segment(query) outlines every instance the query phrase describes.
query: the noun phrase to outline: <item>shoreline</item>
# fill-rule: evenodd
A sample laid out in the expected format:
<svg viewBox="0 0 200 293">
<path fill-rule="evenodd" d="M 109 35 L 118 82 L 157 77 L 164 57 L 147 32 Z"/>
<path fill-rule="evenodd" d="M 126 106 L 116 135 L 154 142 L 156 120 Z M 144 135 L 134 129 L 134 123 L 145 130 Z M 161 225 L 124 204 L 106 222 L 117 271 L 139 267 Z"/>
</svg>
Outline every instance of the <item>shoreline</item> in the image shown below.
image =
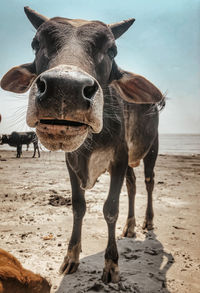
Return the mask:
<svg viewBox="0 0 200 293">
<path fill-rule="evenodd" d="M 195 152 L 193 153 L 192 151 L 184 152 L 180 152 L 178 151 L 174 153 L 169 152 L 165 151 L 167 152 L 160 152 L 159 151 L 158 156 L 200 156 L 200 150 L 199 152 Z M 15 152 L 16 154 L 16 147 L 11 147 L 1 146 L 0 144 L 0 154 L 1 156 L 1 152 Z M 28 151 L 26 151 L 26 146 L 23 146 L 22 153 L 23 154 L 22 157 L 23 159 L 23 156 L 26 157 L 25 153 L 29 153 L 33 152 L 33 148 L 34 147 L 30 146 Z M 65 153 L 64 151 L 60 150 L 61 151 L 56 151 L 52 152 L 48 150 L 45 150 L 41 148 L 40 151 L 42 153 Z"/>
</svg>

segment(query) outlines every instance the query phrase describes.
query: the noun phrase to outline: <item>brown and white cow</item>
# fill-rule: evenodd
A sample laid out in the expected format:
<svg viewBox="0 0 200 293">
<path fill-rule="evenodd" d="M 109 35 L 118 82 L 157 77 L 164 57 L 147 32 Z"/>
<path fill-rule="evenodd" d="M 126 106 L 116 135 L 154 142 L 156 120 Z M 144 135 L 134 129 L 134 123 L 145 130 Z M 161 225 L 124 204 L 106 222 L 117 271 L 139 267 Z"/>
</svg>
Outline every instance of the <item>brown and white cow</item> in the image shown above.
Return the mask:
<svg viewBox="0 0 200 293">
<path fill-rule="evenodd" d="M 156 104 L 164 100 L 161 93 L 153 84 L 143 77 L 123 70 L 118 67 L 114 59 L 117 53 L 116 40 L 133 24 L 134 18 L 114 24 L 108 25 L 102 22 L 57 17 L 49 19 L 25 6 L 25 13 L 37 31 L 32 43 L 32 47 L 35 52 L 35 58 L 33 62 L 12 68 L 1 80 L 1 87 L 6 90 L 18 93 L 24 93 L 30 88 L 27 122 L 30 127 L 35 127 L 39 138 L 43 145 L 50 150 L 62 150 L 66 152 L 66 161 L 70 177 L 72 189 L 73 219 L 73 227 L 67 253 L 60 270 L 65 274 L 72 273 L 77 270 L 79 263 L 79 256 L 81 249 L 81 234 L 82 220 L 86 210 L 85 190 L 92 188 L 100 175 L 107 170 L 110 172 L 110 186 L 108 196 L 104 205 L 103 212 L 108 228 L 108 242 L 105 254 L 105 264 L 102 278 L 104 282 L 119 282 L 118 254 L 115 236 L 115 229 L 119 207 L 119 197 L 124 178 L 126 179 L 129 201 L 128 217 L 123 233 L 124 237 L 133 237 L 135 224 L 134 205 L 135 191 L 135 177 L 133 169 L 142 158 L 144 162 L 145 181 L 148 197 L 148 203 L 143 228 L 153 229 L 153 219 L 152 194 L 154 184 L 154 168 L 158 151 L 158 109 Z"/>
</svg>

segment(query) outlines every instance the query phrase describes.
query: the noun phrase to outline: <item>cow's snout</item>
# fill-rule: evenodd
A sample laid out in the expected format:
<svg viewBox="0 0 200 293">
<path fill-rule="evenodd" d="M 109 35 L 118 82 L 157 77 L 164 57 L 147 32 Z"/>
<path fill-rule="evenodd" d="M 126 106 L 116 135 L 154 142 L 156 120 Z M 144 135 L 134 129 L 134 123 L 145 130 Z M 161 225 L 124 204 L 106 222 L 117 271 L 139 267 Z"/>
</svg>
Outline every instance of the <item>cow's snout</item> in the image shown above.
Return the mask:
<svg viewBox="0 0 200 293">
<path fill-rule="evenodd" d="M 37 135 L 44 146 L 51 150 L 61 149 L 67 151 L 72 151 L 78 148 L 85 140 L 90 132 L 98 133 L 102 130 L 103 122 L 103 92 L 97 80 L 86 72 L 75 66 L 59 65 L 40 74 L 32 85 L 29 96 L 29 102 L 27 114 L 27 124 L 31 127 L 36 127 Z"/>
<path fill-rule="evenodd" d="M 96 92 L 98 91 L 99 87 L 95 79 L 88 75 L 82 72 L 76 71 L 65 72 L 61 72 L 47 71 L 40 75 L 36 81 L 37 91 L 36 102 L 39 106 L 48 107 L 52 107 L 59 112 L 70 108 L 70 111 L 76 110 L 87 110 L 92 106 Z"/>
</svg>

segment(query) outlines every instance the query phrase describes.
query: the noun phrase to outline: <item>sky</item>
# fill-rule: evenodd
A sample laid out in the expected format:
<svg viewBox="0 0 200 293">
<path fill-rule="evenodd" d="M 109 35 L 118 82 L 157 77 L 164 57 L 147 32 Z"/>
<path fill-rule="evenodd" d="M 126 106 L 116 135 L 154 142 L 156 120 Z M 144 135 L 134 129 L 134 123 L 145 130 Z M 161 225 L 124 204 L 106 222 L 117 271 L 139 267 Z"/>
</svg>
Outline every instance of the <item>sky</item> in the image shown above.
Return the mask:
<svg viewBox="0 0 200 293">
<path fill-rule="evenodd" d="M 60 16 L 70 18 L 77 18 L 102 21 L 106 23 L 112 23 L 133 17 L 137 20 L 124 35 L 117 40 L 118 54 L 116 60 L 118 65 L 122 68 L 144 76 L 156 85 L 167 97 L 165 109 L 160 114 L 160 122 L 159 127 L 160 133 L 200 133 L 200 0 L 170 0 L 166 1 L 158 0 L 100 0 L 27 0 L 1 0 L 0 19 L 0 78 L 13 66 L 33 61 L 34 54 L 31 48 L 31 43 L 35 30 L 28 20 L 24 13 L 23 7 L 28 6 L 42 14 L 48 17 Z M 2 116 L 2 122 L 0 126 L 0 134 L 15 131 L 24 131 L 30 129 L 26 125 L 26 110 L 28 99 L 28 93 L 22 95 L 10 93 L 0 89 L 0 112 Z"/>
</svg>

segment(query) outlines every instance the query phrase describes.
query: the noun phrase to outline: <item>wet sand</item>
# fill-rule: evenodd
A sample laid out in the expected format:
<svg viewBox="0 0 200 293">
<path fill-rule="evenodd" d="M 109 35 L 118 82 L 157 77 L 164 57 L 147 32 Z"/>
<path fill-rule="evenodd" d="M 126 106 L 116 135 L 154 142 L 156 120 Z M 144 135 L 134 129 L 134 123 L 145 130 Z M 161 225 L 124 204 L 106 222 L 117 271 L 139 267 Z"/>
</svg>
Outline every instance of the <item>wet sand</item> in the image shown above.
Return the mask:
<svg viewBox="0 0 200 293">
<path fill-rule="evenodd" d="M 67 245 L 70 237 L 72 225 L 72 218 L 69 177 L 65 166 L 64 153 L 55 153 L 43 152 L 40 158 L 31 159 L 32 152 L 23 151 L 23 158 L 15 159 L 15 151 L 0 150 L 0 247 L 14 254 L 26 268 L 49 278 L 52 284 L 52 292 L 62 293 L 71 292 L 129 292 L 145 293 L 168 292 L 195 293 L 200 292 L 200 249 L 199 245 L 200 237 L 200 175 L 200 155 L 186 156 L 159 155 L 155 171 L 154 210 L 155 218 L 154 222 L 155 228 L 152 232 L 143 231 L 142 226 L 146 205 L 146 193 L 143 172 L 143 163 L 135 170 L 137 181 L 136 210 L 136 237 L 132 239 L 120 238 L 126 220 L 127 212 L 127 196 L 125 183 L 121 193 L 119 218 L 117 224 L 117 230 L 121 279 L 119 284 L 110 284 L 106 285 L 101 282 L 101 275 L 104 261 L 103 256 L 107 241 L 107 229 L 102 211 L 103 203 L 106 198 L 109 186 L 109 177 L 107 173 L 101 176 L 94 188 L 86 192 L 87 212 L 84 218 L 83 229 L 81 261 L 78 271 L 74 274 L 63 277 L 58 274 L 59 267 L 67 250 Z"/>
</svg>

